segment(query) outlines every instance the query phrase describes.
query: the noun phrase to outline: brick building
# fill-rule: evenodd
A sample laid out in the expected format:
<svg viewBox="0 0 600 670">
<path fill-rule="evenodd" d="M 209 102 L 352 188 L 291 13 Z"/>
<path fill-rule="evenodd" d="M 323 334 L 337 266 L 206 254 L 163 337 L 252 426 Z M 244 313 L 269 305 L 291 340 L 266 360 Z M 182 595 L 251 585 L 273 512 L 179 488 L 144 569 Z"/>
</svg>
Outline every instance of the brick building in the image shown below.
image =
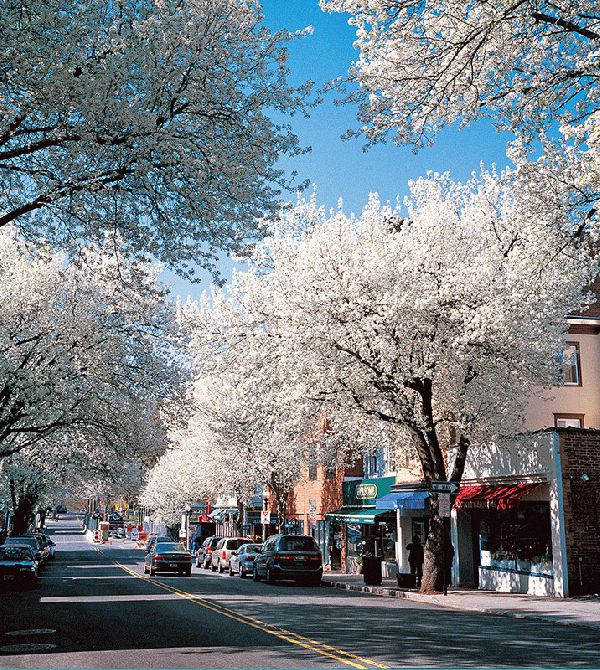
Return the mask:
<svg viewBox="0 0 600 670">
<path fill-rule="evenodd" d="M 600 593 L 600 430 L 558 429 L 560 444 L 563 484 L 565 540 L 567 552 L 569 594 Z"/>
</svg>

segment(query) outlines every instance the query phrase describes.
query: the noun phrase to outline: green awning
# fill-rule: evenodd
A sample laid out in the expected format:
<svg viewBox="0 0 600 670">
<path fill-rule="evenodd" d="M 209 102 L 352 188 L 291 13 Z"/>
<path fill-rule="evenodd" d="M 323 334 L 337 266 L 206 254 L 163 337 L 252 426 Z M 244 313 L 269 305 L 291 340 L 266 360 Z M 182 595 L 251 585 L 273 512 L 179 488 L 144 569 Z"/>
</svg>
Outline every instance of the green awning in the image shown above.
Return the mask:
<svg viewBox="0 0 600 670">
<path fill-rule="evenodd" d="M 227 515 L 231 515 L 236 518 L 238 514 L 238 508 L 220 508 L 216 509 L 209 515 L 211 519 L 217 523 L 223 523 Z"/>
<path fill-rule="evenodd" d="M 369 525 L 373 525 L 377 522 L 377 517 L 394 512 L 390 510 L 371 508 L 359 508 L 343 507 L 338 510 L 325 514 L 325 518 L 330 521 Z"/>
</svg>

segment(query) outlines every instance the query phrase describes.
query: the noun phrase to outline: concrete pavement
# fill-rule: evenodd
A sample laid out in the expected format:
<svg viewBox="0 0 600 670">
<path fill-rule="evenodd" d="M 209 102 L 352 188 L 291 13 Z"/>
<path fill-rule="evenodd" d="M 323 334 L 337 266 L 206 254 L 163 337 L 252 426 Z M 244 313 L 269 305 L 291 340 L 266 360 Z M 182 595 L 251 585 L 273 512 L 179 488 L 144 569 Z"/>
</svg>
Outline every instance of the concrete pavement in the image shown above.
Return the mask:
<svg viewBox="0 0 600 670">
<path fill-rule="evenodd" d="M 600 630 L 600 596 L 594 596 L 579 598 L 553 598 L 491 592 L 472 589 L 449 589 L 447 596 L 439 594 L 430 595 L 421 593 L 415 589 L 397 588 L 395 579 L 383 579 L 381 586 L 366 586 L 362 575 L 349 575 L 342 573 L 325 573 L 323 579 L 325 584 L 336 588 L 386 597 L 399 598 L 449 608 L 519 618 L 527 618 L 562 625 L 576 625 Z"/>
</svg>

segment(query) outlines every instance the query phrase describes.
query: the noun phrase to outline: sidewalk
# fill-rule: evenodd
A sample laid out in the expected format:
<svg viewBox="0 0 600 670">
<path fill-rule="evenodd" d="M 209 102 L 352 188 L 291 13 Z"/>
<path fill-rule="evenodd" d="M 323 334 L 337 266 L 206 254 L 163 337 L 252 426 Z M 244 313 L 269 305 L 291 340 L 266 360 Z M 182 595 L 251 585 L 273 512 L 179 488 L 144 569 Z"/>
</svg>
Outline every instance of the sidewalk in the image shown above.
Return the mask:
<svg viewBox="0 0 600 670">
<path fill-rule="evenodd" d="M 481 612 L 517 618 L 529 618 L 562 625 L 583 626 L 600 630 L 600 597 L 596 596 L 563 599 L 491 592 L 450 588 L 446 597 L 440 594 L 432 595 L 422 594 L 416 590 L 398 588 L 395 579 L 385 578 L 380 586 L 365 586 L 362 575 L 350 575 L 332 572 L 323 574 L 323 585 L 387 597 L 405 598 L 410 600 L 444 607 L 470 611 Z"/>
</svg>

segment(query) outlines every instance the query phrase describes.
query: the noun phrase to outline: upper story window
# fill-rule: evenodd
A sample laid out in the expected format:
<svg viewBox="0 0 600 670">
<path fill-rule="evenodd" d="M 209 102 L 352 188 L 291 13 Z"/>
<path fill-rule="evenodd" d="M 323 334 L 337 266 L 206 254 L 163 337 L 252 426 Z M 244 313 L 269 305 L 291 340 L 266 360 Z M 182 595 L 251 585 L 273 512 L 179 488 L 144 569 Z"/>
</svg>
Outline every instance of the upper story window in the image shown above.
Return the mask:
<svg viewBox="0 0 600 670">
<path fill-rule="evenodd" d="M 584 428 L 584 414 L 559 414 L 555 413 L 554 416 L 555 426 L 561 428 Z"/>
<path fill-rule="evenodd" d="M 564 385 L 581 386 L 581 378 L 580 359 L 579 344 L 576 342 L 567 342 L 564 350 L 562 360 Z"/>
</svg>

